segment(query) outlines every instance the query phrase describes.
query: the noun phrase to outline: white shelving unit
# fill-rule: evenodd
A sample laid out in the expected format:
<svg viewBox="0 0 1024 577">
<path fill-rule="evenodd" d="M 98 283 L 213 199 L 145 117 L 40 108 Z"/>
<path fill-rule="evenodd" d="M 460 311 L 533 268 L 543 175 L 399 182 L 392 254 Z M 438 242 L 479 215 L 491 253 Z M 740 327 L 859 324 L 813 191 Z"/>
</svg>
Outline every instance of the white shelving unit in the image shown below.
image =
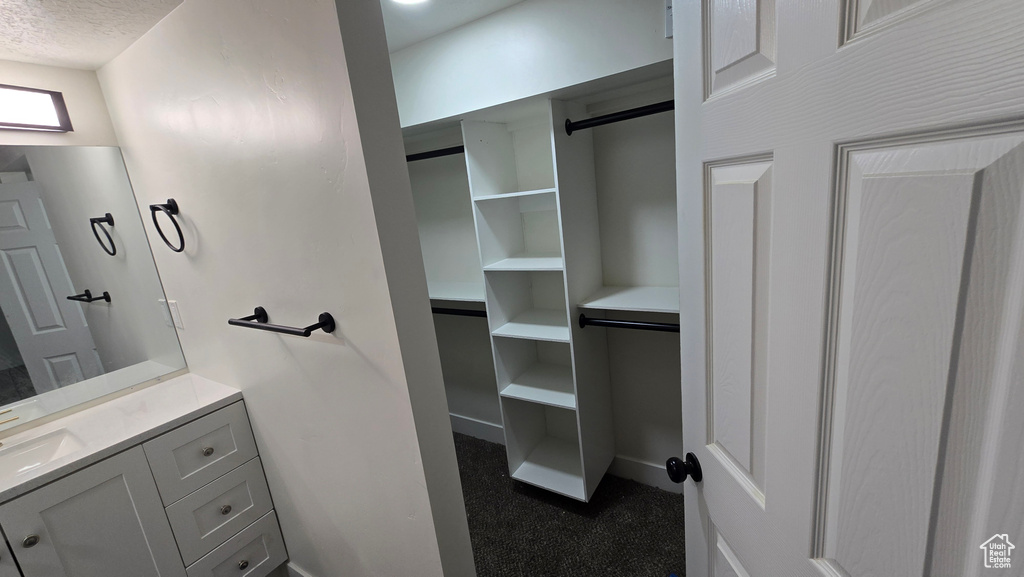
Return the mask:
<svg viewBox="0 0 1024 577">
<path fill-rule="evenodd" d="M 676 450 L 680 434 L 678 338 L 671 334 L 577 326 L 577 316 L 669 323 L 679 322 L 673 114 L 655 115 L 564 134 L 564 119 L 578 120 L 672 99 L 671 68 L 663 68 L 664 77 L 593 83 L 593 91 L 580 86 L 572 103 L 531 99 L 469 114 L 459 127 L 439 140 L 414 129 L 409 153 L 465 144 L 466 155 L 410 163 L 431 298 L 437 307 L 479 309 L 486 306 L 488 319 L 434 315 L 454 430 L 509 445 L 509 468 L 513 478 L 587 501 L 617 453 L 629 463 L 657 463 Z M 656 486 L 664 474 L 653 465 L 640 476 L 635 465 L 615 472 Z M 573 422 L 575 435 L 552 426 L 548 414 L 556 423 Z M 616 433 L 612 421 L 624 426 Z"/>
<path fill-rule="evenodd" d="M 565 105 L 552 101 L 545 114 L 510 122 L 464 121 L 462 127 L 480 258 L 485 280 L 485 295 L 510 473 L 513 478 L 582 501 L 589 500 L 612 460 L 614 451 L 604 333 L 581 334 L 570 322 L 571 304 L 600 287 L 600 241 L 597 226 L 597 203 L 591 142 L 588 135 L 571 142 L 558 138 L 565 120 Z"/>
</svg>

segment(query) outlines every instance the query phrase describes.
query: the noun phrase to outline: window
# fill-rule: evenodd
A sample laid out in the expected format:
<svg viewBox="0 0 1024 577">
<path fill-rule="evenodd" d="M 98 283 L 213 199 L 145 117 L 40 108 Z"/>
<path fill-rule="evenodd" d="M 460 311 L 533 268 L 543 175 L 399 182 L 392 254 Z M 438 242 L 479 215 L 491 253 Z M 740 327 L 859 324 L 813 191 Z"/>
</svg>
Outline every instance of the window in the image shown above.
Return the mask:
<svg viewBox="0 0 1024 577">
<path fill-rule="evenodd" d="M 68 132 L 73 130 L 62 93 L 58 92 L 0 84 L 0 129 L 31 130 L 39 131 Z"/>
</svg>

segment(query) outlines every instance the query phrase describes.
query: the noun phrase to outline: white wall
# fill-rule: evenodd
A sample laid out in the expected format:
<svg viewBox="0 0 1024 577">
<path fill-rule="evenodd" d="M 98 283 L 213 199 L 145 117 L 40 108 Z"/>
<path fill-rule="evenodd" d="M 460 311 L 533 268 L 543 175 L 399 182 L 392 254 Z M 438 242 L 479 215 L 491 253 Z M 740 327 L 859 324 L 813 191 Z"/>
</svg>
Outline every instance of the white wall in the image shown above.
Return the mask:
<svg viewBox="0 0 1024 577">
<path fill-rule="evenodd" d="M 132 189 L 118 147 L 19 147 L 27 158 L 35 181 L 42 185 L 42 200 L 72 282 L 79 292 L 89 289 L 97 296 L 108 290 L 112 303 L 81 304 L 105 372 L 110 372 L 147 360 L 152 360 L 171 367 L 184 368 L 184 362 L 174 328 L 165 323 L 163 291 Z M 116 225 L 107 228 L 113 238 L 117 251 L 113 258 L 105 253 L 94 238 L 89 219 L 110 212 Z"/>
<path fill-rule="evenodd" d="M 216 2 L 188 1 L 98 73 L 141 206 L 176 197 L 186 224 L 187 252 L 175 255 L 154 241 L 155 255 L 169 298 L 178 299 L 185 327 L 179 334 L 192 372 L 242 387 L 292 561 L 311 576 L 441 575 L 473 575 L 472 557 L 443 389 L 385 45 L 379 4 L 370 1 L 340 4 L 223 0 Z M 227 326 L 227 318 L 249 314 L 256 304 L 267 308 L 272 322 L 299 325 L 313 322 L 319 312 L 330 311 L 339 325 L 335 333 L 303 339 Z"/>
<path fill-rule="evenodd" d="M 73 145 L 98 145 L 117 146 L 117 142 L 96 73 L 92 71 L 39 65 L 0 60 L 0 83 L 62 92 L 74 131 L 67 133 L 37 132 L 14 130 L 0 130 L 0 144 Z"/>
<path fill-rule="evenodd" d="M 412 126 L 551 91 L 671 59 L 673 42 L 665 37 L 665 6 L 663 0 L 529 0 L 392 54 L 391 60 L 402 126 Z"/>
</svg>

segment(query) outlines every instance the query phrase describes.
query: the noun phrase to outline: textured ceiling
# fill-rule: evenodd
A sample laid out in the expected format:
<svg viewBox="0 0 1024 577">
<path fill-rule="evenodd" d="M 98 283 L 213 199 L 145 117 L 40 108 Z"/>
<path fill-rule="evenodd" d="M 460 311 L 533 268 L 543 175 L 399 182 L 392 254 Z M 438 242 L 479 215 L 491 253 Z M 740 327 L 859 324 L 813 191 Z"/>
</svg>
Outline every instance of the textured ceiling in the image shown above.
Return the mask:
<svg viewBox="0 0 1024 577">
<path fill-rule="evenodd" d="M 0 59 L 84 69 L 96 69 L 113 58 L 144 34 L 182 2 L 182 0 L 0 0 Z"/>
<path fill-rule="evenodd" d="M 418 4 L 406 5 L 390 0 L 381 0 L 387 36 L 389 51 L 394 52 L 406 47 L 478 19 L 523 1 L 524 0 L 428 0 Z"/>
</svg>

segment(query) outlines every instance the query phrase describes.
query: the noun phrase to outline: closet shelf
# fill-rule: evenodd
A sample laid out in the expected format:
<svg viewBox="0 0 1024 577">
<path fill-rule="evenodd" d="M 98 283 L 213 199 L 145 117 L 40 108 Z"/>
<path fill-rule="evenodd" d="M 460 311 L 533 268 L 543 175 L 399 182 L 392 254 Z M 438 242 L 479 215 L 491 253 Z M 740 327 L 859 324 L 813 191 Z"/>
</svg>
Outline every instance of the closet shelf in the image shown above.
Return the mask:
<svg viewBox="0 0 1024 577">
<path fill-rule="evenodd" d="M 428 290 L 429 298 L 433 300 L 459 301 L 466 302 L 484 302 L 485 293 L 483 284 L 470 282 L 436 282 L 428 281 Z"/>
<path fill-rule="evenodd" d="M 574 391 L 571 367 L 566 366 L 542 363 L 537 363 L 516 378 L 500 392 L 502 397 L 532 402 L 572 410 L 576 410 L 576 397 Z"/>
<path fill-rule="evenodd" d="M 523 312 L 508 322 L 493 331 L 494 336 L 526 339 L 559 342 L 569 342 L 570 335 L 566 313 L 562 311 L 554 310 L 534 309 Z"/>
<path fill-rule="evenodd" d="M 473 201 L 478 202 L 500 199 L 503 199 L 519 197 L 539 195 L 553 193 L 556 191 L 555 187 L 535 190 L 506 193 L 475 197 Z"/>
<path fill-rule="evenodd" d="M 512 474 L 512 478 L 576 499 L 586 500 L 586 493 L 582 473 L 579 444 L 574 441 L 567 441 L 549 436 L 544 438 L 533 450 L 525 460 Z"/>
<path fill-rule="evenodd" d="M 483 271 L 559 271 L 563 269 L 563 258 L 559 255 L 554 255 L 540 254 L 536 255 L 524 253 L 512 257 L 501 260 L 483 267 Z"/>
<path fill-rule="evenodd" d="M 602 289 L 585 299 L 578 307 L 586 309 L 666 313 L 679 314 L 679 293 L 677 287 L 631 287 L 609 286 Z"/>
</svg>

